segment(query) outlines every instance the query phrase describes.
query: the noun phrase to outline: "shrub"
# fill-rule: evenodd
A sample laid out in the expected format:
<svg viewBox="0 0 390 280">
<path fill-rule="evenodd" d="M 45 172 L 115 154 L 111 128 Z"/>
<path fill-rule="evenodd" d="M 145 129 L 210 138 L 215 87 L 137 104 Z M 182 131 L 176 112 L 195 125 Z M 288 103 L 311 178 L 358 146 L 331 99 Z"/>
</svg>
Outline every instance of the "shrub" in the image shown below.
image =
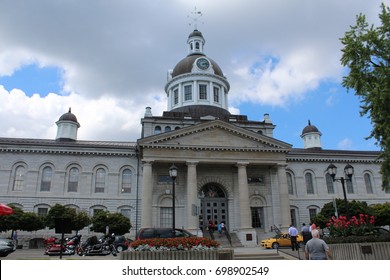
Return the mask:
<svg viewBox="0 0 390 280">
<path fill-rule="evenodd" d="M 130 245 L 130 250 L 141 251 L 155 251 L 159 250 L 170 251 L 175 251 L 206 250 L 214 250 L 219 248 L 220 244 L 216 241 L 201 237 L 184 237 L 182 238 L 159 238 L 140 240 L 133 241 Z"/>
<path fill-rule="evenodd" d="M 341 215 L 337 218 L 333 216 L 329 221 L 327 225 L 329 229 L 329 233 L 331 237 L 345 237 L 353 235 L 356 236 L 363 236 L 368 235 L 373 233 L 374 226 L 375 220 L 374 216 L 372 216 L 365 214 L 359 214 L 359 219 L 355 216 L 348 220 L 347 217 Z"/>
</svg>

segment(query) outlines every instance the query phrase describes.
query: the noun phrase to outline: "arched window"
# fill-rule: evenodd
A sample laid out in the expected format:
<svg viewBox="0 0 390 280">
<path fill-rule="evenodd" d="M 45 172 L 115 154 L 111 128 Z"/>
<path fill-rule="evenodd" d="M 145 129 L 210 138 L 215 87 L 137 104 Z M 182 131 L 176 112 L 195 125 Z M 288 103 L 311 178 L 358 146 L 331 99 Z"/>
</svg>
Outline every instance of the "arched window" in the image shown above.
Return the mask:
<svg viewBox="0 0 390 280">
<path fill-rule="evenodd" d="M 79 169 L 75 167 L 72 167 L 69 172 L 68 179 L 68 192 L 76 192 L 78 191 L 79 173 Z"/>
<path fill-rule="evenodd" d="M 328 194 L 334 194 L 334 185 L 332 177 L 331 177 L 327 172 L 325 176 L 326 178 L 326 182 Z"/>
<path fill-rule="evenodd" d="M 164 130 L 164 132 L 170 132 L 171 131 L 171 127 L 170 126 L 166 126 Z"/>
<path fill-rule="evenodd" d="M 47 166 L 43 168 L 42 173 L 41 182 L 40 191 L 50 191 L 52 178 L 52 168 L 49 166 Z"/>
<path fill-rule="evenodd" d="M 13 185 L 13 190 L 16 191 L 21 191 L 24 189 L 25 179 L 25 174 L 26 170 L 24 166 L 20 165 L 15 169 L 15 171 Z"/>
<path fill-rule="evenodd" d="M 161 133 L 161 127 L 160 126 L 156 126 L 154 130 L 154 134 L 158 134 Z"/>
<path fill-rule="evenodd" d="M 132 173 L 130 169 L 124 169 L 122 173 L 122 180 L 121 193 L 131 193 L 132 177 Z"/>
<path fill-rule="evenodd" d="M 98 168 L 100 169 L 97 169 L 95 177 L 95 193 L 103 193 L 105 192 L 106 178 L 106 171 L 102 168 Z"/>
<path fill-rule="evenodd" d="M 305 175 L 305 180 L 307 192 L 307 194 L 314 194 L 314 190 L 313 177 L 311 173 L 307 172 Z"/>
<path fill-rule="evenodd" d="M 354 193 L 354 189 L 353 186 L 352 181 L 348 180 L 346 180 L 346 184 L 347 192 L 350 193 Z"/>
<path fill-rule="evenodd" d="M 364 179 L 366 188 L 367 194 L 373 194 L 373 190 L 371 177 L 369 173 L 365 173 L 364 175 Z"/>
<path fill-rule="evenodd" d="M 286 173 L 287 177 L 287 179 L 288 191 L 289 195 L 294 195 L 294 188 L 293 181 L 293 177 L 291 173 Z"/>
</svg>

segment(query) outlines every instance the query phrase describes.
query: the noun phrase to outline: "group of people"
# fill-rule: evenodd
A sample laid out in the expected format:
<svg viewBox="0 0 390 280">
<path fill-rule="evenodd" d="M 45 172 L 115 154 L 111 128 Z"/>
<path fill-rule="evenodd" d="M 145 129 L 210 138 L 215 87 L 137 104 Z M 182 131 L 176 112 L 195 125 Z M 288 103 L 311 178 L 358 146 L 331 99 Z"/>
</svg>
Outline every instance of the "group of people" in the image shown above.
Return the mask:
<svg viewBox="0 0 390 280">
<path fill-rule="evenodd" d="M 212 233 L 217 229 L 218 232 L 221 237 L 222 234 L 225 230 L 225 223 L 223 222 L 220 223 L 216 222 L 215 223 L 211 220 L 209 220 L 208 227 L 209 232 Z"/>
<path fill-rule="evenodd" d="M 332 258 L 329 246 L 328 246 L 324 240 L 320 238 L 320 234 L 319 231 L 314 223 L 311 223 L 308 227 L 304 222 L 302 226 L 301 232 L 303 239 L 304 248 L 305 254 L 305 258 L 308 260 L 326 260 Z M 299 250 L 299 245 L 297 239 L 299 233 L 296 227 L 295 228 L 292 224 L 288 230 L 288 234 L 290 235 L 291 245 L 292 250 Z"/>
</svg>

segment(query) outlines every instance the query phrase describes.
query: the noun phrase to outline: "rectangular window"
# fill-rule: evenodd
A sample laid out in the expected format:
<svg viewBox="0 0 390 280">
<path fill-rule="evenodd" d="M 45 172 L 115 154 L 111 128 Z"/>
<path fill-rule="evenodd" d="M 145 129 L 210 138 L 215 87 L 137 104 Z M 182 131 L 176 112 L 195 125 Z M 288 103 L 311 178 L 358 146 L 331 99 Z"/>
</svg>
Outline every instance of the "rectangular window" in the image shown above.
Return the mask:
<svg viewBox="0 0 390 280">
<path fill-rule="evenodd" d="M 77 192 L 78 188 L 79 175 L 79 171 L 78 169 L 73 167 L 73 168 L 70 169 L 68 183 L 68 192 Z"/>
<path fill-rule="evenodd" d="M 347 192 L 351 194 L 351 193 L 355 193 L 354 192 L 353 186 L 351 181 L 347 180 L 346 182 Z"/>
<path fill-rule="evenodd" d="M 41 217 L 43 217 L 47 216 L 48 212 L 48 208 L 38 208 L 37 211 L 37 215 Z"/>
<path fill-rule="evenodd" d="M 219 89 L 218 87 L 214 87 L 214 102 L 218 103 L 220 102 L 220 98 Z"/>
<path fill-rule="evenodd" d="M 207 85 L 205 84 L 200 84 L 199 87 L 199 99 L 202 100 L 207 100 Z"/>
<path fill-rule="evenodd" d="M 95 193 L 104 193 L 105 187 L 106 177 L 106 173 L 104 169 L 101 168 L 97 170 L 96 174 L 95 189 Z"/>
<path fill-rule="evenodd" d="M 172 178 L 168 175 L 159 175 L 158 178 L 158 184 L 171 184 L 172 182 Z"/>
<path fill-rule="evenodd" d="M 132 173 L 129 169 L 125 169 L 122 174 L 122 182 L 121 193 L 131 193 L 132 177 Z"/>
<path fill-rule="evenodd" d="M 192 85 L 185 85 L 184 88 L 184 101 L 191 101 L 192 99 Z"/>
<path fill-rule="evenodd" d="M 171 207 L 161 207 L 160 210 L 160 227 L 165 228 L 171 228 L 172 226 L 172 218 L 173 212 Z"/>
<path fill-rule="evenodd" d="M 295 209 L 290 209 L 291 223 L 291 224 L 296 225 L 297 225 L 296 213 Z"/>
<path fill-rule="evenodd" d="M 252 225 L 253 228 L 263 228 L 263 222 L 262 224 L 263 216 L 263 207 L 251 207 Z"/>
<path fill-rule="evenodd" d="M 327 173 L 326 176 L 326 181 L 328 194 L 334 194 L 334 185 L 332 177 Z"/>
<path fill-rule="evenodd" d="M 42 176 L 41 183 L 40 191 L 50 191 L 52 176 L 52 168 L 50 167 L 45 167 L 43 170 Z"/>
<path fill-rule="evenodd" d="M 178 90 L 177 87 L 174 91 L 174 105 L 177 105 L 179 101 L 179 97 Z"/>
<path fill-rule="evenodd" d="M 314 218 L 317 214 L 317 209 L 313 208 L 312 208 L 310 209 L 309 210 L 309 216 L 310 220 L 313 220 Z"/>
</svg>

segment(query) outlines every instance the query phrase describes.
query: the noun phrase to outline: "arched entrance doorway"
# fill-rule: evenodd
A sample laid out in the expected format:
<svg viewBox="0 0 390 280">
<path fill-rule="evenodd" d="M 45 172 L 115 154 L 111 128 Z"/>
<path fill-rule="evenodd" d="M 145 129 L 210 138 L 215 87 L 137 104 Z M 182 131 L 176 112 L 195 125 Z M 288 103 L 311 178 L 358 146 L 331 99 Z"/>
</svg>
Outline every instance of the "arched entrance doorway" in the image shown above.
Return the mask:
<svg viewBox="0 0 390 280">
<path fill-rule="evenodd" d="M 218 184 L 214 183 L 208 183 L 201 188 L 199 195 L 201 202 L 199 221 L 200 229 L 205 230 L 210 220 L 215 224 L 223 221 L 228 228 L 228 205 L 227 196 L 225 192 L 222 187 Z"/>
</svg>

